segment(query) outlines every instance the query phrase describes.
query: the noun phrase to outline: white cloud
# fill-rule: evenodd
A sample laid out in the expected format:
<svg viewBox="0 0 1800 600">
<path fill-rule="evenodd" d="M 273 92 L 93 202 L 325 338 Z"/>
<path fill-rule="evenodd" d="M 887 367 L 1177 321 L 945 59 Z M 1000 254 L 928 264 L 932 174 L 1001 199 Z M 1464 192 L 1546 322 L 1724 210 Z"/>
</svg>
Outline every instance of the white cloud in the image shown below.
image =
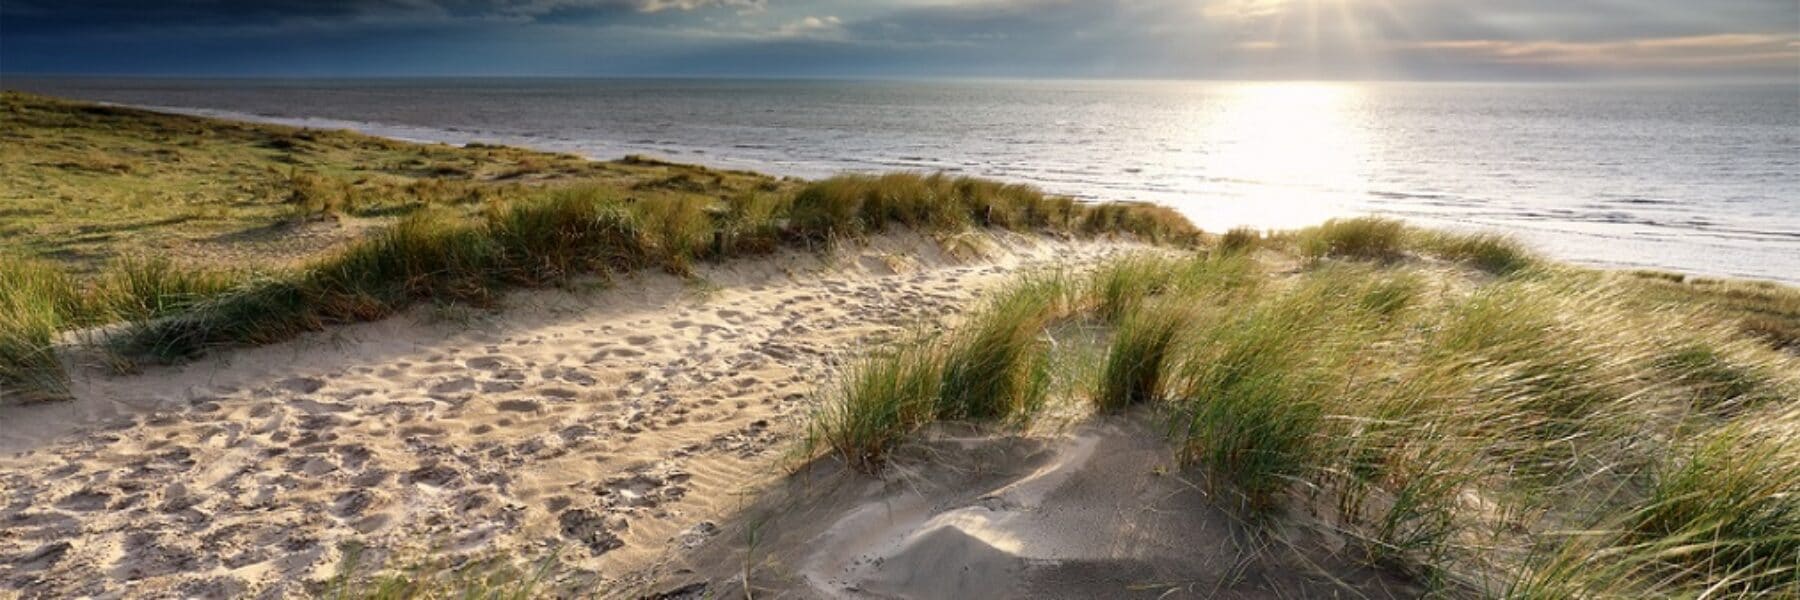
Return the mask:
<svg viewBox="0 0 1800 600">
<path fill-rule="evenodd" d="M 774 37 L 793 38 L 809 38 L 820 39 L 837 38 L 843 36 L 843 21 L 837 16 L 807 16 L 801 19 L 783 25 L 774 32 Z"/>
<path fill-rule="evenodd" d="M 676 10 L 685 12 L 705 8 L 721 7 L 737 9 L 740 13 L 751 12 L 761 12 L 767 9 L 767 0 L 637 0 L 636 4 L 639 11 L 652 13 L 668 10 Z"/>
</svg>

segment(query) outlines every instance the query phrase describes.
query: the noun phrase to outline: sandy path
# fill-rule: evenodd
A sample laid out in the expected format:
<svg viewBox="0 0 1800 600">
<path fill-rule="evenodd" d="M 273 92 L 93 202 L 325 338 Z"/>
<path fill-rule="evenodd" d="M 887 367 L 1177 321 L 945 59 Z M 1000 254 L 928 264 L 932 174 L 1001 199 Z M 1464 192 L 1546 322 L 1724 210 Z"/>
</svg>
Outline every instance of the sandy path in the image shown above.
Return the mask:
<svg viewBox="0 0 1800 600">
<path fill-rule="evenodd" d="M 743 507 L 745 485 L 768 478 L 810 404 L 810 393 L 844 357 L 920 323 L 959 310 L 984 288 L 1022 269 L 1052 264 L 1074 266 L 1132 250 L 1131 246 L 1008 238 L 989 258 L 959 264 L 928 241 L 895 237 L 841 252 L 829 263 L 804 253 L 706 267 L 701 284 L 661 275 L 636 276 L 606 290 L 528 292 L 509 297 L 505 312 L 461 321 L 430 310 L 127 377 L 86 374 L 77 384 L 78 401 L 56 405 L 8 408 L 0 434 L 0 589 L 31 597 L 290 597 L 335 571 L 342 541 L 369 543 L 364 560 L 379 561 L 433 547 L 457 555 L 535 556 L 559 547 L 562 560 L 604 590 L 632 582 L 618 579 L 676 548 L 699 545 L 719 529 L 711 522 Z"/>
</svg>

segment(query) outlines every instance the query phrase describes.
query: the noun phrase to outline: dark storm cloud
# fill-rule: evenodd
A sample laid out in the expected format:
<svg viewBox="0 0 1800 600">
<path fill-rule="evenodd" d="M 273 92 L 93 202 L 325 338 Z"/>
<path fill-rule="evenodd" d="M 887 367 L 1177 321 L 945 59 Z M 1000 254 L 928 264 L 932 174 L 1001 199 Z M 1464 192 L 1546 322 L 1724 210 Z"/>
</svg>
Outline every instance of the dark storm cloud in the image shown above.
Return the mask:
<svg viewBox="0 0 1800 600">
<path fill-rule="evenodd" d="M 1800 63 L 1800 3 L 1793 0 L 495 0 L 165 0 L 5 0 L 0 3 L 0 70 L 47 72 L 199 72 L 395 74 L 456 73 L 683 75 L 973 75 L 996 76 L 1326 78 L 1502 78 L 1739 76 L 1792 79 Z"/>
<path fill-rule="evenodd" d="M 26 35 L 129 32 L 173 28 L 189 31 L 278 28 L 286 26 L 447 25 L 489 22 L 499 25 L 578 16 L 601 17 L 725 7 L 749 11 L 763 8 L 765 0 L 172 0 L 150 1 L 118 0 L 9 0 L 0 6 L 0 28 L 11 34 Z"/>
</svg>

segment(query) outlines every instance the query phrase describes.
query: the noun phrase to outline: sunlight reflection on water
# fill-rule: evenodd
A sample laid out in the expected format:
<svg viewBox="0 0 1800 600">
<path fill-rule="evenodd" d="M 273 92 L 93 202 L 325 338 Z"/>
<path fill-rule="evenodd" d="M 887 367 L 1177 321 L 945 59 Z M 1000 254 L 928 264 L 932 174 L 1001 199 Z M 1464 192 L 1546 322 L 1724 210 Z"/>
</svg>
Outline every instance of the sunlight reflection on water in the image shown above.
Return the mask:
<svg viewBox="0 0 1800 600">
<path fill-rule="evenodd" d="M 1220 184 L 1239 188 L 1237 202 L 1202 206 L 1190 203 L 1181 207 L 1203 228 L 1220 229 L 1245 223 L 1267 228 L 1291 228 L 1315 223 L 1328 216 L 1347 214 L 1346 194 L 1362 194 L 1369 188 L 1365 159 L 1369 137 L 1352 113 L 1360 91 L 1348 85 L 1297 83 L 1245 84 L 1228 89 L 1216 106 L 1190 125 L 1188 134 L 1195 145 L 1208 151 L 1194 155 L 1188 169 Z"/>
<path fill-rule="evenodd" d="M 636 152 L 714 166 L 813 177 L 846 171 L 942 171 L 1031 183 L 1053 192 L 1091 199 L 1152 201 L 1176 207 L 1207 229 L 1296 227 L 1343 215 L 1378 213 L 1430 225 L 1495 230 L 1514 234 L 1550 255 L 1604 266 L 1645 267 L 1800 282 L 1800 107 L 1791 85 L 1660 86 L 1617 84 L 1376 83 L 1248 83 L 1147 81 L 868 81 L 431 79 L 330 81 L 106 80 L 33 81 L 14 78 L 7 85 L 66 95 L 324 127 L 348 127 L 394 137 L 451 142 L 498 142 L 612 158 Z"/>
</svg>

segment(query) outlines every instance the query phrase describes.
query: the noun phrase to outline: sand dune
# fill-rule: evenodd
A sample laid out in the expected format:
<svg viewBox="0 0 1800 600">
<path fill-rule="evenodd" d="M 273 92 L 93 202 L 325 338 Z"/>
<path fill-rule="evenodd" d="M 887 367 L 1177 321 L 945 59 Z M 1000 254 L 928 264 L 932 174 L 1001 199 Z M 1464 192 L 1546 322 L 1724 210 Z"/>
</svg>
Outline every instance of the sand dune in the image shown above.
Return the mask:
<svg viewBox="0 0 1800 600">
<path fill-rule="evenodd" d="M 29 597 L 291 597 L 334 572 L 346 540 L 365 543 L 367 569 L 423 555 L 530 557 L 555 551 L 584 587 L 628 595 L 647 588 L 652 567 L 705 544 L 750 500 L 742 491 L 779 473 L 775 466 L 809 407 L 809 392 L 845 358 L 880 340 L 961 309 L 981 290 L 1024 268 L 1078 265 L 1132 250 L 1131 245 L 1004 238 L 983 259 L 959 261 L 922 238 L 888 237 L 823 258 L 799 253 L 706 267 L 695 281 L 656 275 L 631 277 L 608 289 L 515 293 L 497 315 L 432 308 L 268 347 L 225 352 L 192 364 L 117 377 L 95 369 L 77 376 L 75 402 L 9 408 L 1 427 L 0 588 Z"/>
<path fill-rule="evenodd" d="M 699 551 L 672 555 L 654 589 L 672 596 L 703 597 L 750 597 L 845 598 L 1226 598 L 1415 597 L 1422 590 L 1333 554 L 1343 543 L 1304 529 L 1259 536 L 1216 506 L 1174 461 L 1160 429 L 1146 414 L 1090 420 L 1058 436 L 992 436 L 946 426 L 904 452 L 880 480 L 841 470 L 833 460 L 822 460 L 773 488 Z"/>
</svg>

